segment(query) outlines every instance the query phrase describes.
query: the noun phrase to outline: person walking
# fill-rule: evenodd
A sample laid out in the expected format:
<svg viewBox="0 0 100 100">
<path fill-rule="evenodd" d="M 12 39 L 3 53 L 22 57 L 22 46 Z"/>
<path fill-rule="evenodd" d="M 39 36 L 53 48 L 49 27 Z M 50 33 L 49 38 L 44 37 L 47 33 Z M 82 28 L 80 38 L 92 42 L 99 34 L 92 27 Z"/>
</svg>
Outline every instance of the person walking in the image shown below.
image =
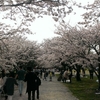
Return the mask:
<svg viewBox="0 0 100 100">
<path fill-rule="evenodd" d="M 52 81 L 52 72 L 50 70 L 49 75 L 49 81 Z"/>
<path fill-rule="evenodd" d="M 93 79 L 93 70 L 91 69 L 89 70 L 90 78 L 91 79 Z"/>
<path fill-rule="evenodd" d="M 18 84 L 15 78 L 14 77 L 14 73 L 12 72 L 10 72 L 10 74 L 5 83 L 5 85 L 7 96 L 5 99 L 8 100 L 6 99 L 11 100 L 12 100 L 12 99 L 14 92 L 14 85 L 17 85 L 18 87 Z"/>
<path fill-rule="evenodd" d="M 25 69 L 24 71 L 22 65 L 21 67 L 20 65 L 19 70 L 16 75 L 16 80 L 18 77 L 18 82 L 19 86 L 18 84 L 19 92 L 20 96 L 22 96 L 23 88 L 25 75 L 26 74 Z"/>
<path fill-rule="evenodd" d="M 25 76 L 25 80 L 23 81 L 27 82 L 27 86 L 26 93 L 28 93 L 28 100 L 31 100 L 31 93 L 32 95 L 32 100 L 35 100 L 35 96 L 36 84 L 37 78 L 36 74 L 32 71 L 32 67 L 27 67 L 27 72 Z"/>
<path fill-rule="evenodd" d="M 2 69 L 1 73 L 2 72 L 1 74 L 2 80 L 5 76 L 5 69 Z"/>
<path fill-rule="evenodd" d="M 41 80 L 39 76 L 39 73 L 36 72 L 37 77 L 36 86 L 37 98 L 38 100 L 39 98 L 39 87 L 41 84 Z"/>
<path fill-rule="evenodd" d="M 2 90 L 3 88 L 2 94 L 6 95 L 5 96 L 5 100 L 7 100 L 8 95 L 7 97 L 7 95 L 5 83 L 7 79 L 7 76 L 5 72 L 4 74 L 3 79 Z"/>
<path fill-rule="evenodd" d="M 69 80 L 71 84 L 72 82 L 72 69 L 70 69 L 68 75 L 69 73 Z"/>
</svg>

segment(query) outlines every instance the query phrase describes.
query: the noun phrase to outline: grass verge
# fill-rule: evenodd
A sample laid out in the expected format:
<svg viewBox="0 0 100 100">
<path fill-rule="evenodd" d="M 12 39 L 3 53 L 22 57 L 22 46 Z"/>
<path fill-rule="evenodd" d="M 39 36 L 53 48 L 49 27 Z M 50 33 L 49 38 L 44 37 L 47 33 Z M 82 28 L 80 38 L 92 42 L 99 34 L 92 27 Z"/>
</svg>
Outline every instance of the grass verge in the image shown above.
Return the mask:
<svg viewBox="0 0 100 100">
<path fill-rule="evenodd" d="M 81 81 L 76 81 L 76 79 L 74 76 L 72 79 L 72 83 L 62 83 L 67 87 L 68 87 L 75 97 L 76 97 L 80 100 L 100 100 L 100 94 L 95 94 L 96 90 L 98 87 L 98 83 L 96 81 L 97 78 L 95 76 L 94 79 L 90 79 L 88 76 L 87 78 L 83 77 L 82 76 Z"/>
</svg>

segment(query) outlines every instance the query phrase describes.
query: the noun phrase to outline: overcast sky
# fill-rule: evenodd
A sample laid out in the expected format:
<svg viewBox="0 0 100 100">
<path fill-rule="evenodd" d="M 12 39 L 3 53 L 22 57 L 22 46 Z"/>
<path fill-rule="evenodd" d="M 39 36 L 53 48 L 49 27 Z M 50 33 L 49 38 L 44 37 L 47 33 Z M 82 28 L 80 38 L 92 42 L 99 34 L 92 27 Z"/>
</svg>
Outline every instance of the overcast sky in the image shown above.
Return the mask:
<svg viewBox="0 0 100 100">
<path fill-rule="evenodd" d="M 29 35 L 27 36 L 29 40 L 34 40 L 38 42 L 39 43 L 40 43 L 44 40 L 43 39 L 53 38 L 51 37 L 57 36 L 54 34 L 54 30 L 57 28 L 53 25 L 57 23 L 58 22 L 56 22 L 49 16 L 45 16 L 44 18 L 39 18 L 35 20 L 35 23 L 34 21 L 30 29 L 35 33 L 37 34 L 33 35 Z M 74 9 L 76 12 L 75 16 L 73 13 L 68 16 L 67 16 L 65 20 L 69 22 L 72 26 L 74 26 L 78 23 L 77 22 L 82 20 L 82 17 L 79 15 L 83 14 L 84 10 L 81 9 L 80 11 L 78 8 L 74 8 Z M 81 5 L 86 5 L 89 1 L 89 3 L 93 3 L 95 1 L 93 0 L 72 0 L 74 1 L 78 1 L 76 2 L 83 4 Z"/>
<path fill-rule="evenodd" d="M 31 28 L 30 26 L 30 30 L 34 31 L 32 32 L 36 34 L 32 35 L 27 35 L 27 36 L 30 40 L 34 40 L 38 42 L 39 43 L 40 43 L 44 40 L 43 39 L 51 38 L 57 35 L 55 33 L 54 35 L 55 26 L 53 25 L 57 23 L 51 18 L 53 17 L 48 16 L 44 16 L 44 18 L 39 18 L 37 19 L 33 22 Z"/>
<path fill-rule="evenodd" d="M 27 35 L 27 38 L 32 41 L 38 41 L 36 42 L 40 43 L 44 40 L 42 39 L 45 39 L 51 38 L 57 35 L 53 33 L 55 32 L 53 31 L 57 28 L 53 25 L 55 24 L 59 24 L 53 20 L 52 17 L 48 16 L 44 16 L 43 18 L 39 17 L 41 18 L 37 18 L 34 22 L 33 21 L 31 27 L 29 27 L 32 32 L 36 34 L 32 35 Z M 80 11 L 76 6 L 74 9 L 76 13 L 76 14 L 71 13 L 71 14 L 66 17 L 65 21 L 67 22 L 68 20 L 69 24 L 71 24 L 73 26 L 77 24 L 77 22 L 82 20 L 82 17 L 80 15 L 85 11 L 81 9 Z M 89 3 L 93 3 L 94 0 L 74 0 L 72 1 L 77 1 L 79 4 L 81 1 L 82 5 L 86 5 L 89 1 Z M 7 20 L 9 19 L 4 19 L 4 21 L 0 16 L 0 20 L 2 23 L 2 21 L 6 23 L 6 21 L 8 25 L 10 21 L 10 26 L 12 22 L 12 27 L 16 27 L 14 25 L 15 22 Z M 20 26 L 20 18 L 17 22 L 17 26 L 19 24 Z"/>
</svg>

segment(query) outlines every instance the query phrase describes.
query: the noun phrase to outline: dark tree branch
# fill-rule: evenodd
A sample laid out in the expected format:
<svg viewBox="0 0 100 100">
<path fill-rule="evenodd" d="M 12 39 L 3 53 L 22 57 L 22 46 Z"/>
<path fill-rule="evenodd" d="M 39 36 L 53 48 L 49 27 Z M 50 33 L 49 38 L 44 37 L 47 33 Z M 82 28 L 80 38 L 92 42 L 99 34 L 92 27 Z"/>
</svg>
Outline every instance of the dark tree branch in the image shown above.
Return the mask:
<svg viewBox="0 0 100 100">
<path fill-rule="evenodd" d="M 53 3 L 52 4 L 56 2 L 59 3 L 60 3 L 59 0 L 45 0 L 35 1 L 35 2 L 32 0 L 28 0 L 20 3 L 14 4 L 1 5 L 0 6 L 1 7 L 12 7 L 23 6 L 25 4 L 34 4 L 35 5 L 39 4 L 40 5 L 39 3 L 42 2 L 40 3 L 45 2 L 47 2 L 45 3 L 49 2 Z"/>
</svg>

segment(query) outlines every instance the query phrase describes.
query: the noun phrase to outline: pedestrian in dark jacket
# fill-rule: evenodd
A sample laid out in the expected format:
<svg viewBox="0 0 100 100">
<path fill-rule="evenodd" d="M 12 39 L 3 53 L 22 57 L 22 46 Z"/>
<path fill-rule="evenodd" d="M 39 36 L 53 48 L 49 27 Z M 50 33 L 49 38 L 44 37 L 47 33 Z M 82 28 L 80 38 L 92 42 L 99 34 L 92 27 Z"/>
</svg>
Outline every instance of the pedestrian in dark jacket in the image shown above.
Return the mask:
<svg viewBox="0 0 100 100">
<path fill-rule="evenodd" d="M 31 93 L 32 95 L 32 100 L 35 100 L 35 96 L 36 84 L 37 77 L 35 73 L 33 72 L 31 67 L 28 67 L 27 69 L 28 73 L 27 71 L 25 78 L 25 82 L 27 82 L 27 87 L 26 91 L 28 94 L 28 100 L 31 100 Z"/>
<path fill-rule="evenodd" d="M 37 98 L 38 100 L 39 98 L 39 87 L 41 84 L 41 79 L 39 77 L 39 73 L 36 73 L 37 77 L 36 86 Z"/>
<path fill-rule="evenodd" d="M 14 93 L 14 85 L 18 85 L 18 84 L 15 79 L 14 77 L 14 73 L 11 72 L 5 83 L 6 92 L 8 97 L 8 100 L 12 100 L 12 97 Z M 7 98 L 6 97 L 6 99 L 7 99 Z"/>
</svg>

